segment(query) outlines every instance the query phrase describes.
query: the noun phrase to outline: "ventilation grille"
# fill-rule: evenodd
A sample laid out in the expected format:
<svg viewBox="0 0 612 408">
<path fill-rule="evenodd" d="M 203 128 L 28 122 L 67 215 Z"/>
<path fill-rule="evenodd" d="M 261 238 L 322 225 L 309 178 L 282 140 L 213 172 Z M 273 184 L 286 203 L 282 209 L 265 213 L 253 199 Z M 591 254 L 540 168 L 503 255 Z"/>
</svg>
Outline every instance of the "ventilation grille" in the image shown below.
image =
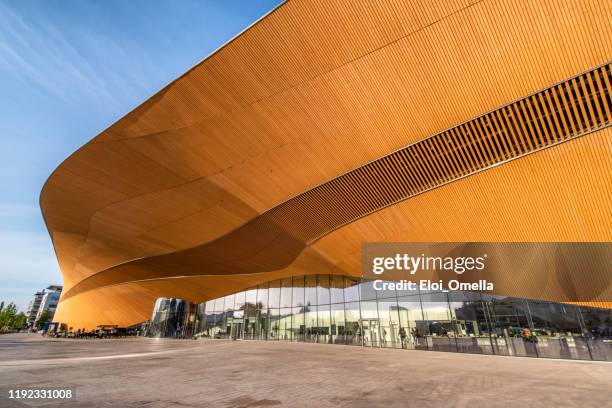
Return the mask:
<svg viewBox="0 0 612 408">
<path fill-rule="evenodd" d="M 311 242 L 332 230 L 372 212 L 452 181 L 495 165 L 589 133 L 610 125 L 612 105 L 612 85 L 611 64 L 607 64 L 490 112 L 460 125 L 427 138 L 347 173 L 295 197 L 263 214 L 257 223 L 263 227 L 270 222 L 280 226 L 300 241 Z"/>
</svg>

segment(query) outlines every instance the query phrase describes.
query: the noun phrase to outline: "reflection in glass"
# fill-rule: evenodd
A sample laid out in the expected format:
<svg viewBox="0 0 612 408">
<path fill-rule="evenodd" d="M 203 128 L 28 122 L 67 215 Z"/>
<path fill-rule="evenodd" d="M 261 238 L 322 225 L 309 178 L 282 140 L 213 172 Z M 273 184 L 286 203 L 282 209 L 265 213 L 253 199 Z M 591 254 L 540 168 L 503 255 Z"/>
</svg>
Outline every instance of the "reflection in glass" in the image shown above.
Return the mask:
<svg viewBox="0 0 612 408">
<path fill-rule="evenodd" d="M 234 310 L 241 310 L 245 302 L 246 297 L 246 293 L 243 291 L 244 292 L 239 292 L 235 294 L 234 306 Z"/>
<path fill-rule="evenodd" d="M 331 335 L 331 326 L 330 309 L 330 305 L 329 304 L 325 305 L 321 305 L 317 306 L 317 328 L 315 332 L 317 337 L 316 341 L 322 343 L 331 343 L 332 338 Z"/>
<path fill-rule="evenodd" d="M 344 277 L 335 275 L 331 275 L 330 278 L 330 295 L 331 303 L 344 303 Z"/>
<path fill-rule="evenodd" d="M 380 335 L 379 330 L 379 325 L 377 305 L 376 301 L 361 301 L 361 325 L 363 336 L 363 345 L 368 346 L 375 347 L 379 346 Z"/>
<path fill-rule="evenodd" d="M 345 340 L 346 344 L 358 345 L 362 345 L 362 336 L 360 324 L 361 317 L 360 316 L 360 306 L 359 302 L 352 302 L 348 303 L 345 303 Z"/>
<path fill-rule="evenodd" d="M 423 320 L 423 316 L 419 295 L 398 297 L 398 310 L 400 321 L 400 330 L 404 329 L 400 335 L 400 340 L 403 341 L 403 348 L 412 349 L 427 349 L 427 344 L 425 340 L 425 333 L 421 333 L 417 327 L 417 322 Z"/>
<path fill-rule="evenodd" d="M 281 280 L 280 307 L 284 308 L 292 306 L 292 278 L 285 278 Z"/>
<path fill-rule="evenodd" d="M 392 300 L 378 300 L 378 308 L 380 331 L 380 344 L 382 347 L 397 348 L 401 348 L 400 335 L 400 329 L 398 309 L 396 298 Z"/>
<path fill-rule="evenodd" d="M 305 336 L 305 341 L 316 342 L 317 318 L 317 313 L 316 306 L 310 305 L 306 305 L 304 308 L 304 314 Z"/>
<path fill-rule="evenodd" d="M 257 301 L 258 309 L 262 310 L 266 310 L 268 307 L 268 283 L 258 285 L 257 294 Z"/>
<path fill-rule="evenodd" d="M 451 317 L 455 330 L 457 346 L 459 352 L 486 354 L 493 354 L 493 345 L 490 337 L 491 333 L 489 324 L 486 314 L 485 306 L 481 300 L 480 294 L 474 293 L 453 291 L 449 293 L 449 302 Z"/>
<path fill-rule="evenodd" d="M 359 293 L 359 284 L 360 280 L 357 278 L 349 277 L 345 277 L 344 281 L 345 283 L 345 287 L 344 294 L 345 302 L 357 302 L 360 300 Z"/>
<path fill-rule="evenodd" d="M 291 341 L 292 315 L 292 308 L 280 308 L 279 329 L 279 340 Z"/>
<path fill-rule="evenodd" d="M 279 309 L 268 309 L 268 322 L 267 326 L 268 330 L 268 340 L 279 340 L 280 324 L 280 313 Z"/>
<path fill-rule="evenodd" d="M 316 288 L 317 286 L 317 280 L 316 275 L 306 275 L 305 278 L 305 305 L 317 305 L 317 296 L 316 298 L 317 292 Z"/>
<path fill-rule="evenodd" d="M 268 308 L 273 309 L 280 307 L 280 280 L 275 280 L 270 283 L 268 291 Z"/>
<path fill-rule="evenodd" d="M 257 301 L 257 288 L 251 288 L 246 291 L 246 303 L 253 305 L 256 305 Z"/>
<path fill-rule="evenodd" d="M 416 322 L 417 330 L 425 335 L 428 349 L 439 351 L 457 351 L 455 336 L 455 329 L 454 324 L 451 318 L 448 300 L 448 294 L 439 292 L 435 293 L 428 292 L 421 294 L 421 302 L 424 320 Z"/>
<path fill-rule="evenodd" d="M 330 303 L 330 295 L 329 291 L 330 283 L 329 275 L 317 275 L 317 303 L 315 304 L 321 305 Z"/>
<path fill-rule="evenodd" d="M 229 312 L 233 312 L 234 308 L 234 306 L 235 294 L 233 294 L 225 296 L 224 301 L 224 311 Z"/>
<path fill-rule="evenodd" d="M 377 292 L 374 287 L 374 281 L 370 280 L 368 280 L 363 282 L 359 285 L 360 289 L 360 296 L 362 300 L 375 300 L 377 297 Z"/>
<path fill-rule="evenodd" d="M 189 324 L 187 330 L 195 330 L 198 337 L 222 339 L 249 339 L 300 341 L 380 347 L 415 349 L 518 356 L 612 361 L 612 314 L 610 309 L 571 305 L 468 292 L 423 292 L 401 297 L 393 291 L 378 293 L 355 278 L 332 275 L 307 275 L 272 281 L 247 290 L 208 301 L 197 306 L 194 324 Z M 164 335 L 167 326 L 176 333 L 169 318 L 159 312 L 152 318 L 150 335 Z"/>
<path fill-rule="evenodd" d="M 332 343 L 343 344 L 345 343 L 345 328 L 344 303 L 336 303 L 331 305 L 331 322 L 330 331 L 331 339 L 330 339 Z"/>
<path fill-rule="evenodd" d="M 303 275 L 298 277 L 294 277 L 293 280 L 292 306 L 304 306 L 304 279 Z"/>
<path fill-rule="evenodd" d="M 305 341 L 305 336 L 304 313 L 304 309 L 303 305 L 298 307 L 292 307 L 292 313 L 293 317 L 291 326 L 292 338 L 295 341 Z"/>
</svg>

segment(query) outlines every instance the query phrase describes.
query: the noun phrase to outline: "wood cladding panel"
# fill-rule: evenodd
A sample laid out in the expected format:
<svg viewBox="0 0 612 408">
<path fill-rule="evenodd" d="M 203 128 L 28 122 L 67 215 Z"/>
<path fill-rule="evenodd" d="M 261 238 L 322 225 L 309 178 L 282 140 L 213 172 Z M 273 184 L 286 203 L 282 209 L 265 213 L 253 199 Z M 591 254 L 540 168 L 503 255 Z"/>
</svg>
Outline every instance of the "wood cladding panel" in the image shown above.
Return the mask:
<svg viewBox="0 0 612 408">
<path fill-rule="evenodd" d="M 103 271 L 86 278 L 63 294 L 64 299 L 104 286 L 109 282 L 120 283 L 146 279 L 159 279 L 172 276 L 247 274 L 271 271 L 286 268 L 308 244 L 342 226 L 381 209 L 467 176 L 605 128 L 611 124 L 612 118 L 603 114 L 606 108 L 588 111 L 585 106 L 599 105 L 612 107 L 612 89 L 584 85 L 593 83 L 605 84 L 612 76 L 612 65 L 606 64 L 569 79 L 406 147 L 349 172 L 301 194 L 277 206 L 238 229 L 214 242 L 186 250 L 129 262 Z M 583 109 L 567 110 L 568 104 L 552 103 L 551 93 L 564 93 L 570 83 L 574 92 L 568 92 L 564 98 Z M 567 117 L 570 123 L 572 114 L 578 123 L 582 117 L 582 132 L 571 133 L 569 126 L 562 127 L 560 117 Z M 444 169 L 443 160 L 453 156 L 461 159 L 456 167 Z M 410 179 L 415 180 L 411 187 L 399 181 Z M 530 128 L 538 131 L 519 133 L 520 128 Z M 471 133 L 469 128 L 478 128 L 479 132 Z M 451 142 L 441 146 L 440 141 Z M 485 160 L 484 151 L 490 153 Z"/>
<path fill-rule="evenodd" d="M 293 196 L 392 151 L 575 74 L 610 60 L 612 39 L 612 12 L 608 1 L 495 1 L 463 2 L 395 1 L 347 3 L 331 1 L 323 3 L 292 0 L 197 66 L 78 151 L 53 174 L 42 193 L 41 203 L 50 230 L 81 236 L 81 249 L 74 255 L 70 273 L 83 278 L 122 262 L 199 245 L 217 238 Z M 195 230 L 209 231 L 208 224 L 224 225 L 198 239 L 185 224 L 185 210 L 177 199 L 171 211 L 165 211 L 167 200 L 160 190 L 175 190 L 178 195 L 197 188 L 203 178 L 222 192 L 214 203 L 201 204 L 201 208 L 191 215 Z M 235 211 L 227 204 L 240 201 L 245 211 Z M 168 234 L 155 233 L 163 224 Z M 216 207 L 227 208 L 226 212 L 211 210 Z M 115 222 L 115 214 L 127 215 Z"/>
<path fill-rule="evenodd" d="M 360 276 L 360 248 L 362 242 L 374 241 L 387 242 L 476 241 L 609 241 L 612 228 L 612 191 L 609 187 L 612 183 L 612 127 L 600 131 L 456 181 L 388 207 L 346 225 L 315 241 L 288 267 L 279 271 L 247 275 L 201 276 L 159 280 L 146 299 L 170 295 L 198 302 L 234 292 L 265 280 L 294 275 L 317 273 L 334 273 L 355 276 Z M 140 317 L 150 314 L 152 302 L 140 302 L 141 286 L 153 287 L 151 283 L 139 282 L 122 285 L 114 285 L 86 292 L 61 302 L 58 316 L 88 327 L 89 323 L 106 322 L 102 317 L 130 315 L 130 319 L 115 321 L 127 324 L 139 322 Z M 132 295 L 131 303 L 124 303 L 125 296 L 115 297 L 116 292 L 122 294 L 126 291 Z M 609 303 L 599 302 L 598 307 L 610 307 Z M 203 266 L 195 272 L 207 273 Z M 517 288 L 517 293 L 522 293 L 526 288 Z M 550 163 L 557 163 L 552 171 Z"/>
<path fill-rule="evenodd" d="M 471 123 L 472 118 L 612 59 L 612 4 L 602 0 L 535 1 L 356 1 L 349 6 L 339 1 L 312 2 L 291 0 L 176 80 L 76 152 L 53 173 L 41 193 L 41 206 L 60 261 L 67 289 L 100 272 L 131 261 L 181 251 L 216 241 L 246 225 L 286 201 L 375 159 L 371 173 L 356 174 L 303 197 L 305 208 L 318 208 L 332 192 L 339 200 L 329 204 L 328 218 L 299 217 L 289 235 L 302 240 L 316 239 L 318 232 L 333 229 L 343 217 L 349 221 L 378 203 L 394 203 L 426 186 L 436 186 L 493 164 L 504 156 L 512 158 L 575 135 L 587 134 L 601 117 L 611 117 L 605 98 L 581 99 L 577 94 L 610 88 L 609 77 L 591 75 L 522 102 Z M 451 129 L 399 155 L 377 160 L 382 156 L 444 130 Z M 387 176 L 368 193 L 358 189 L 383 174 Z M 294 214 L 277 212 L 273 222 L 291 221 Z"/>
</svg>

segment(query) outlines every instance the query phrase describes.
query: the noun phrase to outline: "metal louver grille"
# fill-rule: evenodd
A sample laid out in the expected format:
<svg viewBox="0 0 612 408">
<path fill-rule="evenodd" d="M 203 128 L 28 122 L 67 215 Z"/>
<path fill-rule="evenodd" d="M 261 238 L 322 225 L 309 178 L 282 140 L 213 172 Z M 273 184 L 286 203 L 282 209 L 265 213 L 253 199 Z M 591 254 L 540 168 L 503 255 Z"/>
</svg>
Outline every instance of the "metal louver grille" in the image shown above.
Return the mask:
<svg viewBox="0 0 612 408">
<path fill-rule="evenodd" d="M 271 222 L 301 241 L 310 242 L 345 224 L 377 210 L 450 182 L 493 166 L 595 131 L 610 126 L 612 106 L 612 65 L 609 63 L 504 106 L 452 128 L 434 135 L 360 167 L 288 200 L 258 217 L 257 223 L 263 228 Z"/>
</svg>

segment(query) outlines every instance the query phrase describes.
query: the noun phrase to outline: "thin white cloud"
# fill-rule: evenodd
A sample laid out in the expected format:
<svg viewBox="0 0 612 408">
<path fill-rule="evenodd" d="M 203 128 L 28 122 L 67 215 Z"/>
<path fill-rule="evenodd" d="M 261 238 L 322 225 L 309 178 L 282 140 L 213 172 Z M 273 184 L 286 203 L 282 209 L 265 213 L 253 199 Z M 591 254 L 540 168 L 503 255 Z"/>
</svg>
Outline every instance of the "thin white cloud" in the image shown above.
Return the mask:
<svg viewBox="0 0 612 408">
<path fill-rule="evenodd" d="M 112 109 L 115 114 L 125 111 L 125 100 L 110 93 L 110 89 L 122 89 L 124 94 L 129 94 L 138 99 L 142 93 L 142 82 L 137 81 L 136 86 L 140 89 L 135 89 L 134 78 L 125 79 L 121 74 L 105 68 L 105 64 L 111 61 L 98 58 L 98 50 L 113 50 L 114 56 L 127 54 L 123 47 L 108 37 L 97 37 L 95 47 L 86 51 L 97 57 L 92 60 L 83 56 L 79 50 L 68 41 L 60 29 L 52 25 L 39 23 L 35 27 L 13 11 L 0 5 L 0 66 L 0 70 L 19 79 L 25 84 L 33 83 L 63 101 L 77 105 L 84 99 L 96 98 L 104 100 L 106 107 Z M 82 38 L 89 41 L 91 36 L 85 33 Z"/>
</svg>

